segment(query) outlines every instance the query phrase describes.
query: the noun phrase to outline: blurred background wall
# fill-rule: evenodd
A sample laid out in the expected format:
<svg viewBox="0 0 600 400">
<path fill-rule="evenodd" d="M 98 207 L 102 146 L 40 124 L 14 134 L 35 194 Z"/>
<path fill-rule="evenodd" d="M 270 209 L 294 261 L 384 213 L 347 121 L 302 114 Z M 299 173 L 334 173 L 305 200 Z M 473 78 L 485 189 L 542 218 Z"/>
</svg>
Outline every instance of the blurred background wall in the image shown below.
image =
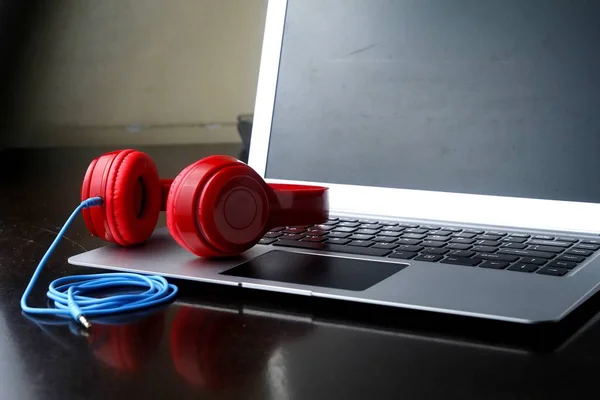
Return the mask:
<svg viewBox="0 0 600 400">
<path fill-rule="evenodd" d="M 27 11 L 30 17 L 27 34 L 20 33 L 18 60 L 14 59 L 13 66 L 17 66 L 11 98 L 11 133 L 3 143 L 17 147 L 39 147 L 61 145 L 117 145 L 233 142 L 239 141 L 236 126 L 236 116 L 253 112 L 267 0 L 55 0 L 41 1 Z"/>
<path fill-rule="evenodd" d="M 0 151 L 8 145 L 9 139 L 12 134 L 14 115 L 15 82 L 18 75 L 21 50 L 23 46 L 23 40 L 27 35 L 30 15 L 35 13 L 28 12 L 30 3 L 11 0 L 0 0 Z"/>
</svg>

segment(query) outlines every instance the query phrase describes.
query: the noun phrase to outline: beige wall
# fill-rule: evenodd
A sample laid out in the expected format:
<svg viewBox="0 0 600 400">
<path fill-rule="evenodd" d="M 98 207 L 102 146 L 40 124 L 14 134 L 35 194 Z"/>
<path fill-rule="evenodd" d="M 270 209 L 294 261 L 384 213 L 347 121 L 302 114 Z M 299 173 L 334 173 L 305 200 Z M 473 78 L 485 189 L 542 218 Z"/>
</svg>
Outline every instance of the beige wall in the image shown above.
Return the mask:
<svg viewBox="0 0 600 400">
<path fill-rule="evenodd" d="M 237 141 L 236 115 L 253 111 L 267 0 L 54 0 L 47 2 L 43 20 L 36 29 L 32 46 L 28 50 L 26 74 L 20 84 L 21 130 L 13 140 L 13 145 L 24 146 L 203 142 L 208 141 Z"/>
</svg>

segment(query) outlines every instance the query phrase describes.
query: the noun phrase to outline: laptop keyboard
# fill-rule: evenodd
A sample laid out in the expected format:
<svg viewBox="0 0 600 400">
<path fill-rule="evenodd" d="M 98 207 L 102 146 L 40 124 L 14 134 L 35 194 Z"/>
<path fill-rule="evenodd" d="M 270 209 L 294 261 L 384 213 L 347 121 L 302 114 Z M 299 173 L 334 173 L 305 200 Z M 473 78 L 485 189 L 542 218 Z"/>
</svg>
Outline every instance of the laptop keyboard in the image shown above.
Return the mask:
<svg viewBox="0 0 600 400">
<path fill-rule="evenodd" d="M 423 261 L 436 263 L 557 276 L 563 276 L 600 249 L 600 238 L 594 239 L 529 234 L 525 233 L 425 225 L 410 223 L 368 220 L 349 218 L 330 218 L 326 224 L 276 228 L 266 234 L 259 244 L 287 247 L 301 248 L 398 259 Z"/>
</svg>

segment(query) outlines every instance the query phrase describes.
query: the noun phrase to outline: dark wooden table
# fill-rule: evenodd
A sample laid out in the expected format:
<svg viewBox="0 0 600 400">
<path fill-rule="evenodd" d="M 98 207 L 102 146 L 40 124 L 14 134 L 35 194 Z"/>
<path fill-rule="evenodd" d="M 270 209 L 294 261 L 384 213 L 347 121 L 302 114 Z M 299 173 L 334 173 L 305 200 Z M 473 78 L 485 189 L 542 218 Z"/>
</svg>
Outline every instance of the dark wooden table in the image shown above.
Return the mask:
<svg viewBox="0 0 600 400">
<path fill-rule="evenodd" d="M 264 293 L 180 282 L 181 295 L 175 304 L 151 314 L 132 317 L 110 324 L 96 323 L 89 332 L 83 332 L 76 325 L 54 320 L 35 321 L 22 315 L 18 301 L 36 265 L 72 209 L 78 204 L 81 179 L 90 160 L 108 148 L 13 150 L 0 153 L 0 399 L 185 399 L 189 398 L 288 399 L 470 398 L 479 399 L 508 399 L 577 398 L 595 394 L 600 366 L 600 325 L 592 321 L 598 308 L 594 299 L 577 318 L 559 326 L 534 329 L 419 313 L 328 303 Z M 80 217 L 68 232 L 37 285 L 31 302 L 43 306 L 47 283 L 60 276 L 98 271 L 68 265 L 66 257 L 104 244 L 88 234 Z M 173 176 L 190 162 L 213 153 L 237 155 L 237 146 L 147 147 L 165 177 Z"/>
</svg>

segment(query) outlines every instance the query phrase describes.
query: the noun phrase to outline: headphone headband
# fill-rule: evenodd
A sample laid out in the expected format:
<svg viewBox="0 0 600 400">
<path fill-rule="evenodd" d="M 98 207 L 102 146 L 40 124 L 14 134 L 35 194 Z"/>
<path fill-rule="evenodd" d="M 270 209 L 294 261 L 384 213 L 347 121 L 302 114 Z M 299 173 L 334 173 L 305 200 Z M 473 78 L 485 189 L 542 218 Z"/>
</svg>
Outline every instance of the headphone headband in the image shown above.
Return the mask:
<svg viewBox="0 0 600 400">
<path fill-rule="evenodd" d="M 271 213 L 268 225 L 271 228 L 281 226 L 294 226 L 319 223 L 327 220 L 329 215 L 328 211 L 329 207 L 328 188 L 317 186 L 271 183 L 267 185 L 272 189 L 277 200 L 271 204 Z"/>
</svg>

